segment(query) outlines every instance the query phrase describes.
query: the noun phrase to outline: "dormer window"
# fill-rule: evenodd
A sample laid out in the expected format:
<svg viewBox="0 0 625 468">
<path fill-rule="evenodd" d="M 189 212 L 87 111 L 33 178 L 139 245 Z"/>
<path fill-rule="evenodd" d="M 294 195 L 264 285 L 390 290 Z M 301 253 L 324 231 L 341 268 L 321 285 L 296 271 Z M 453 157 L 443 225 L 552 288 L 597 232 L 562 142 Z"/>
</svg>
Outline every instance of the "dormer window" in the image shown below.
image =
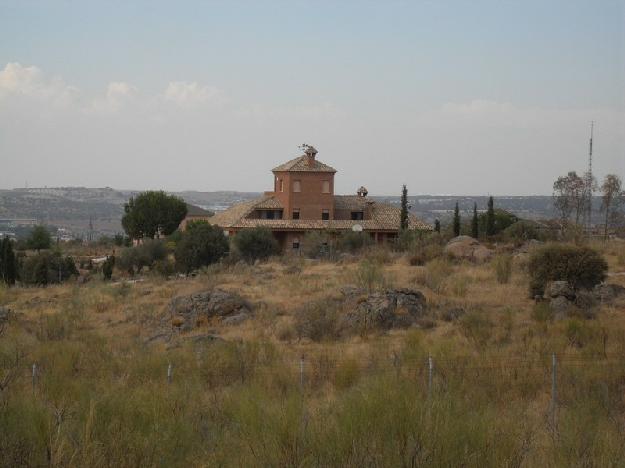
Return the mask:
<svg viewBox="0 0 625 468">
<path fill-rule="evenodd" d="M 327 209 L 323 209 L 322 212 L 322 220 L 329 220 L 329 210 Z"/>
<path fill-rule="evenodd" d="M 351 214 L 351 220 L 362 220 L 364 219 L 364 215 L 363 211 L 352 211 Z"/>
<path fill-rule="evenodd" d="M 293 183 L 293 192 L 297 192 L 297 193 L 301 192 L 301 181 L 299 180 L 294 180 Z"/>
<path fill-rule="evenodd" d="M 300 219 L 300 210 L 298 208 L 294 208 L 292 214 L 292 219 L 296 220 L 299 219 Z"/>
<path fill-rule="evenodd" d="M 330 193 L 330 183 L 328 180 L 324 180 L 322 183 L 322 193 Z"/>
</svg>

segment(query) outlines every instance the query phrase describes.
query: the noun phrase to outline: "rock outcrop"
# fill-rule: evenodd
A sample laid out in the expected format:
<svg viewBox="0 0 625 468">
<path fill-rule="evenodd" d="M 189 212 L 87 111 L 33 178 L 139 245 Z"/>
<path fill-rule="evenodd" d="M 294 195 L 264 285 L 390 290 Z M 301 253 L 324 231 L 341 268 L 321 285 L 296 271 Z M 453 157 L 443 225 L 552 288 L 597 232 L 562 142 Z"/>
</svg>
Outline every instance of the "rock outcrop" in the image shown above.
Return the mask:
<svg viewBox="0 0 625 468">
<path fill-rule="evenodd" d="M 203 322 L 207 322 L 214 318 L 220 319 L 223 323 L 231 325 L 241 323 L 250 317 L 252 313 L 252 307 L 250 303 L 237 294 L 217 289 L 210 291 L 206 291 L 183 296 L 179 296 L 172 299 L 169 305 L 169 309 L 171 324 L 183 331 L 187 331 L 191 330 Z"/>
<path fill-rule="evenodd" d="M 444 248 L 445 253 L 457 259 L 473 261 L 473 262 L 482 263 L 487 261 L 493 256 L 493 251 L 484 246 L 477 240 L 469 236 L 462 235 L 454 238 L 449 241 Z"/>
<path fill-rule="evenodd" d="M 544 298 L 548 300 L 550 307 L 555 319 L 561 319 L 566 318 L 572 315 L 582 316 L 586 318 L 594 318 L 598 304 L 609 304 L 615 301 L 625 300 L 625 287 L 615 284 L 602 283 L 597 285 L 591 290 L 580 289 L 576 291 L 567 281 L 552 281 L 545 290 Z"/>
<path fill-rule="evenodd" d="M 356 297 L 359 290 L 346 287 L 343 292 L 348 303 L 347 312 L 343 318 L 343 327 L 354 330 L 404 328 L 414 325 L 418 325 L 420 320 L 425 318 L 427 309 L 425 296 L 419 291 L 410 289 L 396 289 L 373 293 Z"/>
</svg>

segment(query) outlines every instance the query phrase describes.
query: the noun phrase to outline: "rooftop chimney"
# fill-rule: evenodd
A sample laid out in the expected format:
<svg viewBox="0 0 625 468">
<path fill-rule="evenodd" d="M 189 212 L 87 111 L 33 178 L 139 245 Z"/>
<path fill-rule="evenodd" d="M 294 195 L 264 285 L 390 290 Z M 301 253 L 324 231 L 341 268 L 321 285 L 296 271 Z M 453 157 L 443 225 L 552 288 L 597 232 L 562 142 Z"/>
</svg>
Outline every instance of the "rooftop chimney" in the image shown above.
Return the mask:
<svg viewBox="0 0 625 468">
<path fill-rule="evenodd" d="M 316 154 L 317 154 L 317 150 L 312 146 L 307 144 L 303 144 L 302 147 L 306 156 L 308 166 L 313 166 Z"/>
</svg>

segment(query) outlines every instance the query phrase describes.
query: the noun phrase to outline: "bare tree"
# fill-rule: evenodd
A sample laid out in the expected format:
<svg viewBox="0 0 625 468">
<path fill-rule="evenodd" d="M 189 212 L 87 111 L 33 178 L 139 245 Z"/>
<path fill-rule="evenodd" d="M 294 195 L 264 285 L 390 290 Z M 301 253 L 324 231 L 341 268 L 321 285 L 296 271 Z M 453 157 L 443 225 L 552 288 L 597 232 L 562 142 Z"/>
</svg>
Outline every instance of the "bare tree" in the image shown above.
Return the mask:
<svg viewBox="0 0 625 468">
<path fill-rule="evenodd" d="M 619 207 L 623 202 L 624 194 L 622 190 L 622 182 L 619 176 L 612 174 L 607 174 L 604 179 L 601 187 L 602 197 L 601 211 L 605 213 L 604 224 L 604 238 L 607 238 L 610 222 L 615 219 Z"/>
<path fill-rule="evenodd" d="M 563 222 L 566 222 L 575 212 L 575 222 L 578 223 L 583 214 L 586 205 L 587 187 L 586 181 L 574 171 L 570 171 L 566 176 L 561 176 L 553 183 L 553 201 L 555 209 L 558 211 Z"/>
</svg>

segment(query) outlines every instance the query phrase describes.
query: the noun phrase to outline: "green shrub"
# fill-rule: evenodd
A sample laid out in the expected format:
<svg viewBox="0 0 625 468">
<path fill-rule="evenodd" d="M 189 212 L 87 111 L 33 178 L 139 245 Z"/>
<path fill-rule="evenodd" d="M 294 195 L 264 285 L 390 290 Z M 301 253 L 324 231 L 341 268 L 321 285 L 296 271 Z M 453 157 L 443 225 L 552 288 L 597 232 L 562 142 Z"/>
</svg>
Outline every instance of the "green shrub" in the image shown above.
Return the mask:
<svg viewBox="0 0 625 468">
<path fill-rule="evenodd" d="M 20 267 L 20 279 L 24 284 L 33 285 L 44 285 L 62 282 L 74 276 L 78 276 L 78 272 L 74 260 L 70 256 L 63 257 L 59 251 L 53 252 L 42 252 L 24 259 Z"/>
<path fill-rule="evenodd" d="M 187 274 L 203 266 L 207 266 L 220 260 L 229 250 L 229 243 L 223 232 L 222 228 L 211 225 L 203 221 L 189 223 L 176 245 L 175 252 L 176 265 L 179 270 Z"/>
<path fill-rule="evenodd" d="M 494 257 L 492 261 L 492 265 L 495 271 L 497 281 L 501 284 L 505 284 L 509 283 L 512 273 L 513 259 L 510 254 L 501 254 Z"/>
<path fill-rule="evenodd" d="M 305 233 L 303 243 L 303 252 L 306 257 L 315 259 L 322 258 L 326 258 L 332 256 L 333 250 L 333 244 L 329 234 L 325 232 L 313 231 Z"/>
<path fill-rule="evenodd" d="M 552 281 L 566 281 L 575 289 L 583 288 L 590 289 L 605 279 L 608 267 L 606 261 L 594 250 L 588 247 L 565 244 L 549 244 L 534 251 L 529 262 L 528 269 L 530 276 L 530 293 L 532 297 L 543 295 L 546 285 Z"/>
<path fill-rule="evenodd" d="M 269 229 L 260 227 L 260 228 L 245 229 L 239 232 L 234 236 L 233 243 L 238 252 L 244 260 L 251 263 L 256 260 L 263 260 L 273 255 L 277 255 L 280 251 L 278 243 Z"/>
<path fill-rule="evenodd" d="M 515 241 L 520 243 L 531 239 L 545 241 L 543 240 L 548 240 L 549 236 L 548 234 L 540 230 L 538 222 L 520 219 L 503 230 L 504 239 L 508 241 Z"/>
<path fill-rule="evenodd" d="M 142 243 L 137 246 L 123 249 L 119 258 L 117 259 L 118 267 L 123 270 L 127 271 L 132 274 L 141 272 L 144 267 L 152 267 L 155 262 L 165 260 L 168 254 L 166 246 L 163 241 L 156 239 L 145 239 Z"/>
<path fill-rule="evenodd" d="M 341 251 L 353 253 L 373 244 L 373 241 L 370 234 L 363 232 L 346 231 L 342 233 L 338 239 L 338 247 Z"/>
</svg>

